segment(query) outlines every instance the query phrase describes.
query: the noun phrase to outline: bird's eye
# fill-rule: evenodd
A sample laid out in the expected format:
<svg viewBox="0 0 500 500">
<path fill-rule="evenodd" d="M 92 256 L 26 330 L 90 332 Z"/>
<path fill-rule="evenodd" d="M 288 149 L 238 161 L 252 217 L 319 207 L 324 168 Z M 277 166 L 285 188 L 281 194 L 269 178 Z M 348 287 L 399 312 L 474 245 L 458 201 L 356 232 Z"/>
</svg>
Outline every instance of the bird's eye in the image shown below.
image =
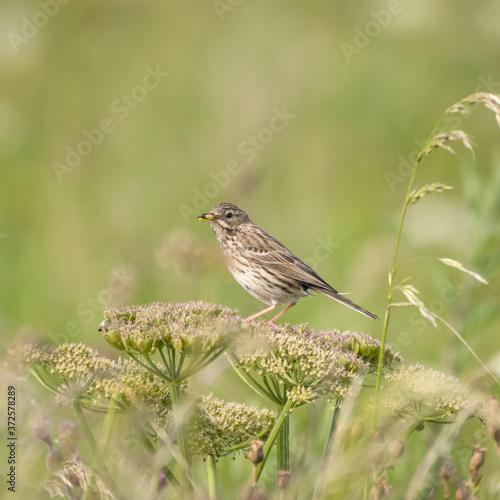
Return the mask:
<svg viewBox="0 0 500 500">
<path fill-rule="evenodd" d="M 231 219 L 233 217 L 233 213 L 232 212 L 228 212 L 226 215 L 227 220 L 228 219 Z"/>
</svg>

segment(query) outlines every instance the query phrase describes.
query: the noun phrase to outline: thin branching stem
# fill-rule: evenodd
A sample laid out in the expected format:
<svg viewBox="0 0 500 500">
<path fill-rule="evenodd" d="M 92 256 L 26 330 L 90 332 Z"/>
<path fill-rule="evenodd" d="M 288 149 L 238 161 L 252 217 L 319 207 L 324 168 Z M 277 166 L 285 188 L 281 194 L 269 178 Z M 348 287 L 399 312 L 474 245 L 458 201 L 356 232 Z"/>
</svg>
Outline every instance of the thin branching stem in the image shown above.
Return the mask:
<svg viewBox="0 0 500 500">
<path fill-rule="evenodd" d="M 170 383 L 172 383 L 172 378 L 167 375 L 166 373 L 162 372 L 150 358 L 147 354 L 143 354 L 143 358 L 146 362 L 143 366 L 164 380 Z M 134 359 L 137 361 L 136 357 Z"/>
<path fill-rule="evenodd" d="M 278 382 L 276 381 L 275 377 L 271 377 L 270 376 L 273 387 L 269 384 L 268 378 L 264 374 L 262 377 L 263 382 L 270 394 L 272 394 L 274 400 L 279 402 L 283 401 L 283 399 L 280 394 Z"/>
<path fill-rule="evenodd" d="M 76 414 L 81 426 L 82 430 L 86 437 L 90 447 L 94 456 L 97 457 L 97 446 L 94 438 L 85 416 L 80 402 L 76 400 L 73 405 Z"/>
<path fill-rule="evenodd" d="M 34 368 L 30 368 L 30 371 L 37 381 L 44 387 L 51 392 L 55 394 L 58 394 L 57 385 L 53 379 L 49 374 L 49 378 L 54 382 L 55 386 L 50 385 L 38 371 L 37 367 L 32 367 Z M 47 373 L 47 369 L 43 368 L 46 373 Z"/>
<path fill-rule="evenodd" d="M 168 466 L 164 465 L 161 469 L 161 471 L 176 490 L 178 493 L 182 493 L 183 489 L 181 484 Z M 148 437 L 144 434 L 142 434 L 141 441 L 145 449 L 149 454 L 154 455 L 156 452 L 156 450 L 151 443 Z"/>
<path fill-rule="evenodd" d="M 186 357 L 185 355 L 181 355 L 181 357 L 178 363 L 176 372 L 174 372 L 174 378 L 179 379 L 181 378 L 182 371 L 183 367 Z"/>
<path fill-rule="evenodd" d="M 236 358 L 232 352 L 227 355 L 228 360 L 242 380 L 254 390 L 270 401 L 274 403 L 280 403 L 272 392 L 269 392 L 265 389 L 243 368 L 238 367 L 238 362 Z"/>
<path fill-rule="evenodd" d="M 171 366 L 172 368 L 172 364 L 168 362 L 164 354 L 163 349 L 159 349 L 160 356 L 163 364 L 167 373 L 168 373 L 170 377 L 175 378 L 176 378 L 176 374 L 172 371 Z M 169 355 L 169 360 L 170 362 L 171 358 Z M 167 352 L 169 352 L 169 349 L 167 349 Z"/>
<path fill-rule="evenodd" d="M 378 363 L 375 391 L 375 408 L 372 417 L 371 428 L 373 433 L 375 426 L 379 392 L 380 390 L 383 362 L 388 329 L 390 320 L 392 298 L 393 294 L 400 246 L 405 219 L 417 171 L 422 159 L 424 158 L 423 153 L 427 148 L 436 132 L 440 126 L 443 120 L 445 115 L 443 115 L 433 129 L 426 142 L 424 147 L 419 154 L 414 164 L 401 214 L 391 269 L 390 271 L 388 288 L 387 305 L 384 316 L 381 344 Z"/>
<path fill-rule="evenodd" d="M 468 343 L 453 326 L 436 313 L 431 312 L 432 315 L 442 323 L 462 342 L 472 355 L 479 363 L 483 368 L 493 379 L 497 385 L 500 385 L 500 381 L 496 376 L 480 358 L 473 349 Z"/>
<path fill-rule="evenodd" d="M 254 436 L 250 439 L 242 443 L 240 443 L 232 447 L 228 447 L 224 449 L 224 452 L 220 455 L 222 456 L 226 456 L 236 451 L 238 451 L 249 447 L 254 440 L 258 440 L 263 436 L 266 434 L 268 429 L 266 428 L 259 433 Z"/>
<path fill-rule="evenodd" d="M 258 481 L 273 445 L 277 438 L 279 432 L 281 428 L 294 406 L 294 401 L 288 400 L 281 408 L 281 412 L 264 446 L 264 460 L 260 463 L 258 468 L 256 477 Z"/>
<path fill-rule="evenodd" d="M 143 359 L 144 359 L 148 362 L 146 363 L 142 362 L 135 354 L 128 351 L 127 354 L 136 362 L 141 366 L 147 370 L 151 371 L 152 372 L 156 375 L 160 377 L 160 378 L 170 383 L 171 379 L 167 377 L 164 373 L 159 370 L 146 355 L 143 355 Z"/>
<path fill-rule="evenodd" d="M 191 376 L 198 372 L 214 361 L 216 359 L 226 350 L 226 347 L 222 347 L 216 352 L 210 352 L 209 355 L 205 356 L 200 363 L 197 364 L 195 368 L 191 372 L 190 370 L 189 376 Z"/>
</svg>

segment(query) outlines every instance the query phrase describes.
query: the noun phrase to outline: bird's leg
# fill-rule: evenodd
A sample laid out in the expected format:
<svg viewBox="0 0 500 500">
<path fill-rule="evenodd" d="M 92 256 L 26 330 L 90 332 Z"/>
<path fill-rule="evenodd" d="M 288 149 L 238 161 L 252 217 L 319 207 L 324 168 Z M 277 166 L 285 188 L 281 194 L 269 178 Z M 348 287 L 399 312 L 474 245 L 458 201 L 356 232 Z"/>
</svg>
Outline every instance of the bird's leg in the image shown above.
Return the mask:
<svg viewBox="0 0 500 500">
<path fill-rule="evenodd" d="M 278 304 L 273 304 L 273 305 L 245 319 L 245 321 L 249 322 L 266 313 L 270 311 L 276 309 L 274 308 L 278 307 Z"/>
<path fill-rule="evenodd" d="M 291 308 L 296 305 L 296 302 L 294 302 L 289 305 L 277 315 L 274 318 L 267 322 L 267 324 L 274 324 L 277 319 L 279 318 L 286 312 Z"/>
</svg>

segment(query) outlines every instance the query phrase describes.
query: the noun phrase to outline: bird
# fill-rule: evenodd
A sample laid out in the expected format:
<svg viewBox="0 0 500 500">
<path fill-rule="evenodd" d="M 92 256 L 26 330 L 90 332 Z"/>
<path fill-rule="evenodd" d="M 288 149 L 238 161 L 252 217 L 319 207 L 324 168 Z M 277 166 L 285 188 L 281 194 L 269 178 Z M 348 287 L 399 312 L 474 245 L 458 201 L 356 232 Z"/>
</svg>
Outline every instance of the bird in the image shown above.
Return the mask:
<svg viewBox="0 0 500 500">
<path fill-rule="evenodd" d="M 296 256 L 279 241 L 253 223 L 245 212 L 232 203 L 223 202 L 212 208 L 210 212 L 198 216 L 199 221 L 209 220 L 212 231 L 220 244 L 228 269 L 239 284 L 254 297 L 269 306 L 245 320 L 250 322 L 282 305 L 287 306 L 267 323 L 273 324 L 302 298 L 310 295 L 315 292 L 325 295 L 351 308 L 372 319 L 379 319 L 378 316 L 368 311 L 342 295 L 325 281 L 308 265 Z"/>
</svg>

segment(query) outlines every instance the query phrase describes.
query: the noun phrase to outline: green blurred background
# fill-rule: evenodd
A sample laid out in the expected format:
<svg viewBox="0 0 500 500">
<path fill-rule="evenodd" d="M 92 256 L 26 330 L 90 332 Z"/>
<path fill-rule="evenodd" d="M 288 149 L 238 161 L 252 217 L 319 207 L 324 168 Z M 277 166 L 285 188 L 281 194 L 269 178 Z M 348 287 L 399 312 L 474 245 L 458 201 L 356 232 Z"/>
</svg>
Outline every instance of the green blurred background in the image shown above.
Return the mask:
<svg viewBox="0 0 500 500">
<path fill-rule="evenodd" d="M 235 283 L 223 263 L 218 244 L 207 224 L 198 223 L 195 216 L 222 201 L 231 201 L 247 211 L 253 220 L 314 266 L 330 284 L 382 317 L 387 295 L 387 275 L 393 255 L 400 212 L 408 180 L 401 165 L 418 151 L 443 111 L 454 102 L 478 90 L 500 93 L 500 4 L 493 0 L 476 3 L 461 0 L 438 2 L 222 2 L 96 1 L 59 3 L 3 0 L 0 6 L 1 38 L 0 152 L 2 169 L 0 225 L 1 327 L 4 350 L 16 341 L 84 342 L 104 353 L 111 353 L 98 332 L 102 307 L 151 302 L 201 300 L 222 303 L 249 315 L 263 307 Z M 413 260 L 398 277 L 412 276 L 426 303 L 457 326 L 480 356 L 489 361 L 500 346 L 498 305 L 499 269 L 500 132 L 491 113 L 478 108 L 472 117 L 455 123 L 474 137 L 477 158 L 457 144 L 458 157 L 439 151 L 423 164 L 417 184 L 438 180 L 456 186 L 455 191 L 431 197 L 411 208 L 403 238 L 400 263 L 424 256 L 452 257 L 486 275 L 491 285 L 486 287 L 429 259 Z M 473 374 L 479 366 L 450 332 L 422 323 L 414 311 L 400 308 L 393 315 L 388 338 L 408 362 L 419 362 L 463 376 Z M 309 322 L 313 328 L 362 331 L 380 337 L 383 321 L 374 322 L 324 297 L 306 298 L 284 318 L 291 322 Z M 266 132 L 275 114 L 284 110 L 295 117 L 277 133 Z M 86 154 L 76 166 L 67 165 L 68 147 Z M 247 150 L 251 136 L 261 137 L 252 154 Z M 346 44 L 364 46 L 346 56 Z M 85 146 L 85 129 L 97 144 Z M 94 132 L 104 123 L 109 133 Z"/>
<path fill-rule="evenodd" d="M 468 2 L 401 2 L 384 27 L 373 15 L 397 3 L 285 3 L 247 2 L 235 3 L 117 2 L 73 2 L 53 5 L 48 16 L 37 2 L 4 1 L 1 6 L 2 81 L 0 141 L 2 184 L 0 231 L 2 329 L 4 341 L 31 334 L 59 343 L 66 338 L 106 348 L 97 331 L 103 306 L 164 301 L 206 300 L 224 303 L 248 315 L 262 306 L 238 286 L 225 269 L 217 243 L 207 224 L 198 223 L 195 215 L 222 201 L 231 201 L 245 209 L 252 219 L 313 265 L 328 282 L 370 310 L 383 314 L 396 230 L 408 178 L 397 173 L 401 163 L 417 151 L 446 107 L 476 90 L 500 91 L 500 7 L 497 1 L 482 2 L 480 8 Z M 492 115 L 481 110 L 460 125 L 476 139 L 476 161 L 458 145 L 459 158 L 439 151 L 420 171 L 418 184 L 438 179 L 456 186 L 456 191 L 425 200 L 410 211 L 400 262 L 419 255 L 450 256 L 486 274 L 492 287 L 480 290 L 473 282 L 427 261 L 416 262 L 401 272 L 415 277 L 427 302 L 440 297 L 448 279 L 468 286 L 443 314 L 466 316 L 463 304 L 481 294 L 481 302 L 497 305 L 498 271 L 476 255 L 486 231 L 498 215 L 498 203 L 489 203 L 496 214 L 477 207 L 498 176 L 500 135 Z M 379 336 L 382 322 L 375 323 L 323 297 L 305 299 L 285 318 L 292 322 L 309 321 L 314 328 L 354 329 Z M 410 310 L 398 310 L 394 315 L 392 341 L 400 330 L 409 331 L 414 341 L 408 349 L 400 345 L 403 356 L 438 363 L 435 354 L 456 341 L 447 333 L 409 324 Z M 499 338 L 482 329 L 471 333 L 469 340 L 488 354 Z M 278 133 L 264 132 L 278 109 L 296 116 Z M 113 129 L 88 149 L 82 130 L 93 131 L 106 119 Z M 165 73 L 152 90 L 143 87 L 148 68 Z M 88 154 L 73 168 L 65 161 L 70 147 Z M 253 154 L 245 150 L 250 136 L 260 137 Z M 345 56 L 346 44 L 367 46 Z M 238 173 L 221 174 L 232 161 Z M 153 88 L 154 78 L 146 78 L 145 85 Z"/>
</svg>

